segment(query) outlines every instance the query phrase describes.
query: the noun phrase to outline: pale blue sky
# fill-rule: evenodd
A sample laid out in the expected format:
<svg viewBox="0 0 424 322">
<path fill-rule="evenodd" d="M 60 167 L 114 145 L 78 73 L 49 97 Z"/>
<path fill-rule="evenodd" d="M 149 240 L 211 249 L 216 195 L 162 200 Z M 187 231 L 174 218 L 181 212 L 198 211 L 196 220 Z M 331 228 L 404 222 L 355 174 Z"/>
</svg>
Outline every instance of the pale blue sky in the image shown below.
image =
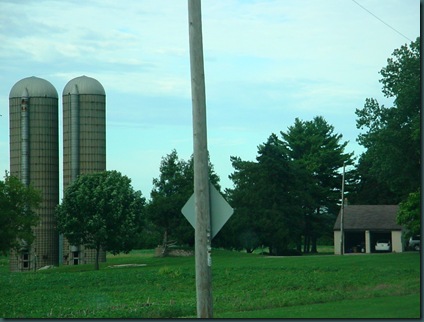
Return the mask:
<svg viewBox="0 0 424 322">
<path fill-rule="evenodd" d="M 382 96 L 379 72 L 395 49 L 406 43 L 416 39 L 420 30 L 420 0 L 355 0 L 295 0 L 257 1 L 235 0 L 202 0 L 202 8 L 208 128 L 208 145 L 212 162 L 224 188 L 233 187 L 227 176 L 233 172 L 229 156 L 238 156 L 246 160 L 255 160 L 258 145 L 264 142 L 272 132 L 286 131 L 297 117 L 307 121 L 320 114 L 348 141 L 347 152 L 355 152 L 356 157 L 364 150 L 356 143 L 355 108 L 362 108 L 366 97 L 374 97 L 387 106 L 392 102 Z M 33 76 L 44 78 L 53 84 L 59 93 L 59 111 L 61 116 L 63 88 L 70 79 L 83 75 L 95 78 L 105 87 L 107 103 L 107 169 L 115 169 L 130 177 L 135 188 L 149 199 L 153 177 L 158 177 L 161 158 L 175 149 L 184 160 L 192 154 L 192 131 L 187 0 L 140 0 L 32 1 L 0 0 L 0 153 L 0 171 L 9 170 L 9 135 L 8 98 L 11 87 L 22 78 Z M 402 34 L 398 33 L 360 7 L 357 2 Z"/>
</svg>

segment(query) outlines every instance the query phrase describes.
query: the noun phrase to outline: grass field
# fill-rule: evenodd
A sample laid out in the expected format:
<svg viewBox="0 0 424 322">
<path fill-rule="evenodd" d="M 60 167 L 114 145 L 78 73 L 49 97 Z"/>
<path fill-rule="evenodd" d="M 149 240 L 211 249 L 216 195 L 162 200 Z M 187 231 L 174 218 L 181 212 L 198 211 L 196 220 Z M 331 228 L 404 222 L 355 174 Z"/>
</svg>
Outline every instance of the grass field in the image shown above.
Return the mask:
<svg viewBox="0 0 424 322">
<path fill-rule="evenodd" d="M 340 256 L 324 255 L 289 257 L 273 257 L 220 250 L 214 250 L 212 254 L 214 317 L 219 318 L 372 318 L 420 318 L 420 254 L 416 252 L 393 254 L 364 254 Z M 93 265 L 67 266 L 37 272 L 9 273 L 7 258 L 0 257 L 0 317 L 9 318 L 151 318 L 196 317 L 195 270 L 193 257 L 155 258 L 151 249 L 116 256 L 108 255 L 107 263 L 101 263 L 101 271 L 94 271 Z M 108 266 L 121 264 L 147 264 L 142 266 L 112 268 Z"/>
</svg>

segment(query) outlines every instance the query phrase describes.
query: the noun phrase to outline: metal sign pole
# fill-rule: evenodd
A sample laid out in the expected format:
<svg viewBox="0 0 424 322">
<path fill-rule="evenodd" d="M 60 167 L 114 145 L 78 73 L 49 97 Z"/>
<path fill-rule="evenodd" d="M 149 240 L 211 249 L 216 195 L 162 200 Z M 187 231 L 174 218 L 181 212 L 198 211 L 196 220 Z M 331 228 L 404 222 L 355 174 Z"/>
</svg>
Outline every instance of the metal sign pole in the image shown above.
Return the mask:
<svg viewBox="0 0 424 322">
<path fill-rule="evenodd" d="M 189 35 L 192 97 L 193 123 L 194 170 L 194 190 L 195 212 L 195 251 L 196 273 L 197 315 L 198 318 L 212 318 L 211 256 L 210 258 L 211 244 L 210 196 L 209 185 L 206 116 L 205 82 L 204 77 L 203 51 L 201 19 L 201 5 L 200 0 L 188 0 Z"/>
</svg>

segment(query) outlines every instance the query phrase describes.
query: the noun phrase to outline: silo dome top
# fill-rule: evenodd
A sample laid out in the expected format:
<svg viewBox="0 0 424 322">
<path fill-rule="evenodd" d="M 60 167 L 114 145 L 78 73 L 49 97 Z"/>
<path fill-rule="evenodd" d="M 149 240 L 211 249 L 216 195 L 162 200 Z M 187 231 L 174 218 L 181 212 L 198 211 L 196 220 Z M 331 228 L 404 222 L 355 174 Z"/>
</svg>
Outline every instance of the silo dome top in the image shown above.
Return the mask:
<svg viewBox="0 0 424 322">
<path fill-rule="evenodd" d="M 63 95 L 67 95 L 74 92 L 75 91 L 74 87 L 77 86 L 77 89 L 78 93 L 84 95 L 84 94 L 99 95 L 105 95 L 105 91 L 103 87 L 100 82 L 93 78 L 85 76 L 81 76 L 73 79 L 68 82 L 64 88 L 63 93 Z"/>
<path fill-rule="evenodd" d="M 27 93 L 29 97 L 41 97 L 58 98 L 58 94 L 56 90 L 52 84 L 46 80 L 33 76 L 22 79 L 15 84 L 10 91 L 9 98 L 13 98 L 22 97 L 25 92 Z"/>
</svg>

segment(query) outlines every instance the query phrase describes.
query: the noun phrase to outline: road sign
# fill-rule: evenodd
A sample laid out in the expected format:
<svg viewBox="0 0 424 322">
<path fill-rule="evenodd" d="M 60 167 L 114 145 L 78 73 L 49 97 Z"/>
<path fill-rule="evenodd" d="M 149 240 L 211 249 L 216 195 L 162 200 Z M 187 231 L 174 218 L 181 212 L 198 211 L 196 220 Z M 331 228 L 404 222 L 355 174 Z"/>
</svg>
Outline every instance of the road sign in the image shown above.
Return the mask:
<svg viewBox="0 0 424 322">
<path fill-rule="evenodd" d="M 210 211 L 211 223 L 212 239 L 217 234 L 233 213 L 233 209 L 227 202 L 214 186 L 213 184 L 209 183 L 210 189 Z M 195 229 L 195 214 L 194 193 L 186 203 L 183 207 L 181 211 L 186 218 Z"/>
</svg>

